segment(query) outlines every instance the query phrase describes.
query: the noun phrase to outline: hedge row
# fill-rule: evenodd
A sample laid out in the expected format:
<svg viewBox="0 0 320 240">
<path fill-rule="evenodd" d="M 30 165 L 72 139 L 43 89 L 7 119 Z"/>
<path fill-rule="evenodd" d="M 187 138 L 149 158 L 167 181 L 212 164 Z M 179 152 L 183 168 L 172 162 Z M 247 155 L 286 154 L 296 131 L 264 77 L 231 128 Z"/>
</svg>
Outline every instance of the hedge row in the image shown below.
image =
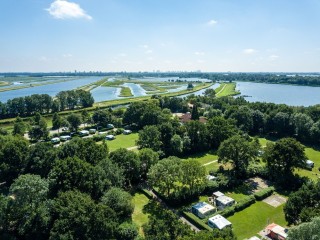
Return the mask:
<svg viewBox="0 0 320 240">
<path fill-rule="evenodd" d="M 139 191 L 144 194 L 147 198 L 152 199 L 153 199 L 153 195 L 151 194 L 149 190 L 143 188 L 139 188 Z"/>
<path fill-rule="evenodd" d="M 251 195 L 247 197 L 238 202 L 236 205 L 229 207 L 228 207 L 220 212 L 220 213 L 222 216 L 227 217 L 231 216 L 235 213 L 241 211 L 246 208 L 253 204 L 256 200 L 254 196 L 252 195 Z"/>
<path fill-rule="evenodd" d="M 264 199 L 269 196 L 272 195 L 273 191 L 274 193 L 275 188 L 273 187 L 270 187 L 266 188 L 258 192 L 254 193 L 254 198 L 255 196 L 256 200 L 260 200 L 259 201 Z"/>
<path fill-rule="evenodd" d="M 205 230 L 212 231 L 212 228 L 208 225 L 205 223 L 204 222 L 204 221 L 200 219 L 192 213 L 190 212 L 183 211 L 182 213 L 182 217 L 183 216 L 189 221 L 197 227 L 202 230 Z"/>
</svg>

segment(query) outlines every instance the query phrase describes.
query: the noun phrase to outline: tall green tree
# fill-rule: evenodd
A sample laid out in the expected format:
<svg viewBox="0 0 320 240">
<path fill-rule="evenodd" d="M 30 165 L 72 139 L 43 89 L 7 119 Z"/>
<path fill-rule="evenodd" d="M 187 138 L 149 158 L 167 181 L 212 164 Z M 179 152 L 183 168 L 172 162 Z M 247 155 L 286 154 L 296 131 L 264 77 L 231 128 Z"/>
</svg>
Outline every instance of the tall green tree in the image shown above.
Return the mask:
<svg viewBox="0 0 320 240">
<path fill-rule="evenodd" d="M 297 226 L 290 228 L 290 229 L 288 233 L 288 240 L 303 240 L 310 239 L 315 240 L 320 239 L 320 230 L 319 232 L 320 226 L 320 217 L 315 217 L 317 218 L 312 219 L 312 221 L 307 223 L 303 223 Z"/>
<path fill-rule="evenodd" d="M 59 133 L 59 130 L 62 125 L 62 120 L 59 114 L 58 113 L 54 113 L 52 119 L 52 129 L 55 130 L 57 129 Z"/>
<path fill-rule="evenodd" d="M 296 140 L 292 138 L 283 138 L 275 143 L 268 143 L 263 156 L 264 161 L 267 163 L 267 167 L 269 171 L 271 177 L 277 180 L 284 180 L 283 182 L 285 185 L 285 179 L 288 179 L 288 177 L 292 177 L 294 169 L 300 167 L 304 167 L 305 165 L 306 156 L 304 152 L 304 147 L 301 143 Z M 281 178 L 278 177 L 281 176 Z"/>
<path fill-rule="evenodd" d="M 73 131 L 77 132 L 79 128 L 79 127 L 81 124 L 82 120 L 80 115 L 72 113 L 73 114 L 71 114 L 67 116 L 67 120 L 69 123 L 72 131 Z"/>
<path fill-rule="evenodd" d="M 47 237 L 47 230 L 49 226 L 51 218 L 49 210 L 50 203 L 48 199 L 48 182 L 37 175 L 25 174 L 27 175 L 20 175 L 10 187 L 9 194 L 12 200 L 8 203 L 7 218 L 7 226 L 14 235 L 26 239 L 42 239 Z"/>
<path fill-rule="evenodd" d="M 18 135 L 23 136 L 26 130 L 26 126 L 22 119 L 19 117 L 17 117 L 15 123 L 14 121 L 13 133 L 12 131 L 13 135 Z"/>
<path fill-rule="evenodd" d="M 225 163 L 230 162 L 233 166 L 233 171 L 236 176 L 240 178 L 246 176 L 246 170 L 250 162 L 256 159 L 258 154 L 259 146 L 255 141 L 250 142 L 244 138 L 238 135 L 236 135 L 222 142 L 218 150 L 218 154 L 219 158 L 218 161 Z"/>
<path fill-rule="evenodd" d="M 145 148 L 149 148 L 155 151 L 159 151 L 160 150 L 162 145 L 161 138 L 161 134 L 157 127 L 155 126 L 146 126 L 143 128 L 144 129 L 139 131 L 139 137 L 137 141 L 137 145 L 138 145 L 140 149 Z"/>
</svg>

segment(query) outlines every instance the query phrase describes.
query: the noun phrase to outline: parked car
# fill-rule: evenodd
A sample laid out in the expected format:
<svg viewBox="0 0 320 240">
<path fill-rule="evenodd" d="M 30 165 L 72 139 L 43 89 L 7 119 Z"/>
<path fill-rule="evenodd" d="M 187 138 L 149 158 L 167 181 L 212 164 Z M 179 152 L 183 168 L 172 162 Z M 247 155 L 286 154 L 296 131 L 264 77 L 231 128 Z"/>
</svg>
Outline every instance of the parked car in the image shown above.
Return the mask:
<svg viewBox="0 0 320 240">
<path fill-rule="evenodd" d="M 62 141 L 66 141 L 71 139 L 71 136 L 67 135 L 65 136 L 60 136 L 60 140 Z"/>
<path fill-rule="evenodd" d="M 51 143 L 55 144 L 60 143 L 60 138 L 56 137 L 55 137 L 51 139 Z"/>
<path fill-rule="evenodd" d="M 109 130 L 109 129 L 113 129 L 114 127 L 114 125 L 112 124 L 107 124 L 106 128 Z"/>
<path fill-rule="evenodd" d="M 89 133 L 91 134 L 95 134 L 97 130 L 95 129 L 89 129 Z"/>
<path fill-rule="evenodd" d="M 132 133 L 132 131 L 130 130 L 125 130 L 124 129 L 123 134 L 127 135 Z"/>
<path fill-rule="evenodd" d="M 87 130 L 83 130 L 79 132 L 80 137 L 87 136 L 89 135 L 89 131 Z"/>
<path fill-rule="evenodd" d="M 106 140 L 114 140 L 115 138 L 115 136 L 113 135 L 107 135 L 106 138 Z"/>
</svg>

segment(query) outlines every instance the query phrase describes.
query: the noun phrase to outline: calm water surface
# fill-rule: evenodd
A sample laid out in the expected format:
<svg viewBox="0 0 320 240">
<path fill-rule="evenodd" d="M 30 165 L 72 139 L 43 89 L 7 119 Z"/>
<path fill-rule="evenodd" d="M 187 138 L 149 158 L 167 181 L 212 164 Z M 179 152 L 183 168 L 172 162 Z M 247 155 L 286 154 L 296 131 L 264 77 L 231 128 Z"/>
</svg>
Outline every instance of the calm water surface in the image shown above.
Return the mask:
<svg viewBox="0 0 320 240">
<path fill-rule="evenodd" d="M 281 103 L 293 106 L 309 106 L 317 104 L 320 104 L 320 87 L 298 86 L 279 84 L 253 83 L 251 82 L 237 82 L 237 88 L 241 93 L 241 95 L 250 96 L 244 98 L 248 101 L 253 102 L 259 101 L 260 102 L 270 102 L 279 104 Z"/>
</svg>

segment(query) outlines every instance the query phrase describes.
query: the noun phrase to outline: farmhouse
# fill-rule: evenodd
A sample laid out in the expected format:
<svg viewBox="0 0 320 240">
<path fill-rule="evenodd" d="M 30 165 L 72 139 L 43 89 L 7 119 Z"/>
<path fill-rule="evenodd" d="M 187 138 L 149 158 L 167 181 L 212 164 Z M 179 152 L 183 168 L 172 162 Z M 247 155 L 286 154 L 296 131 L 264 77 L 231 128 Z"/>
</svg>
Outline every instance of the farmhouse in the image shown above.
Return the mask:
<svg viewBox="0 0 320 240">
<path fill-rule="evenodd" d="M 215 208 L 211 205 L 205 202 L 200 202 L 192 206 L 191 212 L 200 218 L 204 218 L 209 215 L 214 213 L 215 212 Z"/>
<path fill-rule="evenodd" d="M 287 237 L 287 229 L 284 228 L 274 223 L 272 223 L 266 227 L 267 236 L 274 240 L 285 240 Z"/>
<path fill-rule="evenodd" d="M 227 220 L 227 219 L 222 216 L 218 214 L 219 215 L 212 216 L 214 217 L 209 218 L 208 223 L 209 226 L 213 228 L 218 228 L 220 230 L 226 227 L 232 226 L 232 223 Z"/>
</svg>

